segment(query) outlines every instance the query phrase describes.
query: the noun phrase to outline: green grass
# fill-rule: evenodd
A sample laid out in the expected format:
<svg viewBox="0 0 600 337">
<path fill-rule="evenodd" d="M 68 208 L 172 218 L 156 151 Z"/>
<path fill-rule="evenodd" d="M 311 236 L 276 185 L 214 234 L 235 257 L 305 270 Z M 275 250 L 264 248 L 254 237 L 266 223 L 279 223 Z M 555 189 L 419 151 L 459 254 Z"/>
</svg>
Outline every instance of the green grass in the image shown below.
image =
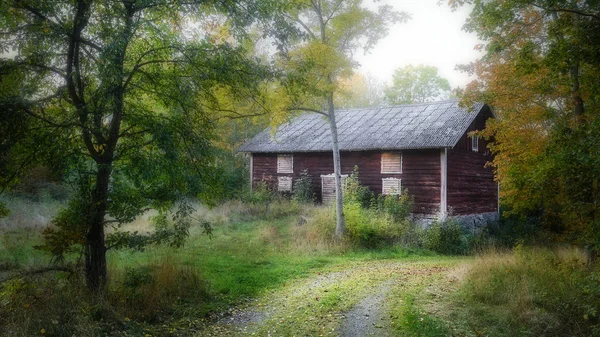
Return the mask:
<svg viewBox="0 0 600 337">
<path fill-rule="evenodd" d="M 277 202 L 272 205 L 271 214 L 266 217 L 262 206 L 229 203 L 211 210 L 200 206 L 196 216 L 213 223 L 213 237 L 201 234 L 201 227 L 193 228 L 185 246 L 179 249 L 165 246 L 149 246 L 143 252 L 125 250 L 108 252 L 110 284 L 106 296 L 100 299 L 89 297 L 80 276 L 63 273 L 53 273 L 15 279 L 0 286 L 0 335 L 21 336 L 39 335 L 42 328 L 46 336 L 145 335 L 188 336 L 207 331 L 219 335 L 238 335 L 234 330 L 214 325 L 216 314 L 247 306 L 272 307 L 277 312 L 252 330 L 259 335 L 337 335 L 345 313 L 385 281 L 394 280 L 387 302 L 388 317 L 383 322 L 394 336 L 554 336 L 558 335 L 587 336 L 600 335 L 600 287 L 598 270 L 588 270 L 577 251 L 520 248 L 512 252 L 489 254 L 477 257 L 445 257 L 421 249 L 387 245 L 377 249 L 353 248 L 347 244 L 337 245 L 318 236 L 324 233 L 332 212 L 322 208 Z M 14 275 L 23 270 L 48 265 L 50 257 L 32 247 L 42 242 L 40 229 L 5 227 L 0 230 L 0 278 Z M 306 285 L 328 273 L 344 275 L 338 280 L 310 289 Z M 150 229 L 146 215 L 124 228 L 142 231 Z M 313 217 L 320 227 L 298 224 L 300 213 Z M 12 215 L 18 217 L 28 212 L 20 210 Z M 452 277 L 455 269 L 462 271 Z"/>
<path fill-rule="evenodd" d="M 176 255 L 179 262 L 184 264 L 198 267 L 209 284 L 210 294 L 212 298 L 211 309 L 225 307 L 277 287 L 290 280 L 302 278 L 332 267 L 359 261 L 405 258 L 410 259 L 421 259 L 421 251 L 412 251 L 396 247 L 392 247 L 375 251 L 363 249 L 353 250 L 345 252 L 304 252 L 295 250 L 289 231 L 289 224 L 298 220 L 294 215 L 271 221 L 260 221 L 239 222 L 215 228 L 212 238 L 204 235 L 194 235 L 188 239 L 188 244 L 174 253 L 171 248 L 163 247 L 150 248 L 144 253 L 125 251 L 109 253 L 109 264 L 118 269 L 133 265 L 145 265 L 166 255 Z M 274 227 L 278 230 L 268 230 Z"/>
<path fill-rule="evenodd" d="M 345 245 L 337 246 L 326 243 L 314 246 L 301 240 L 302 232 L 297 224 L 300 212 L 322 212 L 313 206 L 303 210 L 296 206 L 279 202 L 271 206 L 271 215 L 265 216 L 260 209 L 233 203 L 211 210 L 201 207 L 199 217 L 212 221 L 214 228 L 212 237 L 200 234 L 201 228 L 193 228 L 185 246 L 179 249 L 165 246 L 151 246 L 140 252 L 127 250 L 111 251 L 107 254 L 110 283 L 107 302 L 94 304 L 92 300 L 80 295 L 81 302 L 68 302 L 65 297 L 83 287 L 81 279 L 67 278 L 61 292 L 52 290 L 52 280 L 62 274 L 49 274 L 26 280 L 26 286 L 33 291 L 17 291 L 18 297 L 11 297 L 12 309 L 19 311 L 18 306 L 29 305 L 30 299 L 40 293 L 46 294 L 44 306 L 35 306 L 38 316 L 28 319 L 23 335 L 27 335 L 44 328 L 48 335 L 61 335 L 49 327 L 59 319 L 51 309 L 53 305 L 70 307 L 62 316 L 70 316 L 69 312 L 90 312 L 76 322 L 70 322 L 72 330 L 65 328 L 65 333 L 78 334 L 85 330 L 115 334 L 123 332 L 162 335 L 172 330 L 184 332 L 202 328 L 211 315 L 281 288 L 286 284 L 332 270 L 367 261 L 394 259 L 418 260 L 424 252 L 393 247 L 378 250 L 352 249 Z M 4 274 L 47 265 L 51 258 L 44 253 L 36 250 L 32 247 L 42 242 L 39 229 L 5 229 L 0 231 L 0 277 Z M 179 287 L 163 274 L 176 271 L 192 278 L 201 277 L 207 293 L 193 302 L 176 299 L 167 304 L 164 297 L 177 292 L 167 291 L 162 295 L 152 293 L 161 289 L 157 282 L 167 282 L 164 287 Z M 334 292 L 323 295 L 323 310 L 337 310 L 352 303 L 348 297 L 343 301 Z M 124 228 L 142 231 L 149 229 L 147 215 Z M 135 288 L 125 286 L 136 273 L 149 279 Z M 136 305 L 146 308 L 137 315 L 131 312 L 131 307 Z M 20 319 L 14 318 L 12 324 L 18 327 Z M 140 294 L 150 298 L 140 302 Z M 174 270 L 166 268 L 166 264 L 175 265 Z M 432 254 L 424 259 L 436 259 Z M 100 318 L 101 324 L 94 323 Z"/>
</svg>

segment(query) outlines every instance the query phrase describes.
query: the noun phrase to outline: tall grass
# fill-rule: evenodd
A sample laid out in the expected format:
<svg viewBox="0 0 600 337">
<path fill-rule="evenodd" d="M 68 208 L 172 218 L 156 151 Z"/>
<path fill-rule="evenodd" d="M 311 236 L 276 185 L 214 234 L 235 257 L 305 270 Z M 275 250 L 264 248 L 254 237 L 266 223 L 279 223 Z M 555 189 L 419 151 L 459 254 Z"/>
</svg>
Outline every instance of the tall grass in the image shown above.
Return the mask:
<svg viewBox="0 0 600 337">
<path fill-rule="evenodd" d="M 8 216 L 4 217 L 0 217 L 0 230 L 40 229 L 45 228 L 53 217 L 57 214 L 59 209 L 64 205 L 64 201 L 44 197 L 39 199 L 26 198 L 12 195 L 6 195 L 0 198 L 10 212 Z"/>
<path fill-rule="evenodd" d="M 502 336 L 519 336 L 523 335 L 546 336 L 587 336 L 600 335 L 600 269 L 589 270 L 581 251 L 574 248 L 549 249 L 545 248 L 529 248 L 517 246 L 513 252 L 489 253 L 476 260 L 467 276 L 459 294 L 464 300 L 468 320 L 477 326 L 477 331 L 487 331 L 487 335 Z"/>
<path fill-rule="evenodd" d="M 196 204 L 196 211 L 192 216 L 199 224 L 207 220 L 213 227 L 213 236 L 202 235 L 202 226 L 192 227 L 185 246 L 179 250 L 161 245 L 147 247 L 145 251 L 109 251 L 107 256 L 109 268 L 109 284 L 104 295 L 96 298 L 88 294 L 79 271 L 73 275 L 61 273 L 40 274 L 34 277 L 17 276 L 24 267 L 47 266 L 49 257 L 33 249 L 31 245 L 40 243 L 39 229 L 0 230 L 0 279 L 16 276 L 15 281 L 5 282 L 0 286 L 0 335 L 13 336 L 40 335 L 43 328 L 45 336 L 123 335 L 124 331 L 131 335 L 170 335 L 172 329 L 186 331 L 183 335 L 203 324 L 197 322 L 209 313 L 221 312 L 233 305 L 278 287 L 292 279 L 305 277 L 330 265 L 347 263 L 348 260 L 405 257 L 408 253 L 397 250 L 381 252 L 365 252 L 362 244 L 350 241 L 340 243 L 333 240 L 335 218 L 332 208 L 274 198 L 267 209 L 264 204 L 230 201 L 211 208 Z M 382 213 L 373 210 L 366 214 L 349 215 L 349 229 L 363 231 L 382 221 L 393 221 Z M 148 212 L 120 229 L 143 233 L 154 230 L 149 219 L 154 213 Z M 339 252 L 351 252 L 343 257 Z"/>
</svg>

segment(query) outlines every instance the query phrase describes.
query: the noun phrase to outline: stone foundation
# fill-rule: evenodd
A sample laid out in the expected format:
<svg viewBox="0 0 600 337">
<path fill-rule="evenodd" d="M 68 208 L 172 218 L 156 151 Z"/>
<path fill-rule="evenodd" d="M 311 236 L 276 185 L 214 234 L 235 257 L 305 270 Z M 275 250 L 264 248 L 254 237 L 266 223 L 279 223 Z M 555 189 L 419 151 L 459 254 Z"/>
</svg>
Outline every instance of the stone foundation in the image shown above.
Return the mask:
<svg viewBox="0 0 600 337">
<path fill-rule="evenodd" d="M 476 231 L 488 225 L 489 223 L 499 221 L 498 212 L 488 212 L 490 213 L 485 213 L 465 215 L 450 215 L 446 217 L 446 221 L 455 221 L 463 227 Z M 440 221 L 441 217 L 437 215 L 427 214 L 412 214 L 412 220 L 418 225 L 424 229 L 430 226 L 433 222 Z"/>
</svg>

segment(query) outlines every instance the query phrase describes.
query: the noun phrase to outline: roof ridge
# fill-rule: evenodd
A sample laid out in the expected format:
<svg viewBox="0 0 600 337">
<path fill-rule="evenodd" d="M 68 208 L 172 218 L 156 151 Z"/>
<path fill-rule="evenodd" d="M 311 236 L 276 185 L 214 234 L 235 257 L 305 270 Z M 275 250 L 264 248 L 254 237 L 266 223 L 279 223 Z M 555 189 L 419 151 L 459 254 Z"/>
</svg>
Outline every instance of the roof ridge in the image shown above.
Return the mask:
<svg viewBox="0 0 600 337">
<path fill-rule="evenodd" d="M 458 102 L 461 100 L 457 98 L 453 98 L 455 99 L 450 99 L 438 101 L 428 102 L 424 102 L 404 104 L 389 105 L 377 106 L 357 107 L 345 108 L 335 109 L 338 111 L 346 111 L 372 109 L 394 108 L 403 107 L 409 107 L 427 105 L 439 104 L 453 102 Z M 480 102 L 475 102 L 478 103 Z"/>
</svg>

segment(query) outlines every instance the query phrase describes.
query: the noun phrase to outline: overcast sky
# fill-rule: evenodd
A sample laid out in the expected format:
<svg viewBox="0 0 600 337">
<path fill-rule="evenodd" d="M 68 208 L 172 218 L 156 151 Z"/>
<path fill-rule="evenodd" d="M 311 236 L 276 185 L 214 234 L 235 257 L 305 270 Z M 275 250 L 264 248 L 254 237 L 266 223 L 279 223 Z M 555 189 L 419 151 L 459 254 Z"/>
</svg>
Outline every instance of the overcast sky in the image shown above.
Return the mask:
<svg viewBox="0 0 600 337">
<path fill-rule="evenodd" d="M 468 63 L 477 59 L 481 54 L 473 49 L 478 40 L 475 34 L 467 33 L 461 29 L 469 13 L 469 9 L 463 8 L 458 11 L 452 12 L 445 0 L 438 5 L 439 0 L 382 0 L 374 4 L 391 4 L 398 10 L 407 12 L 413 17 L 407 23 L 394 25 L 391 29 L 388 36 L 380 41 L 378 45 L 368 54 L 358 53 L 355 58 L 361 64 L 360 73 L 369 73 L 383 82 L 390 84 L 394 69 L 411 64 L 416 65 L 421 64 L 434 66 L 438 68 L 441 76 L 447 78 L 453 88 L 459 86 L 463 87 L 470 81 L 468 75 L 455 70 L 455 65 Z"/>
</svg>

